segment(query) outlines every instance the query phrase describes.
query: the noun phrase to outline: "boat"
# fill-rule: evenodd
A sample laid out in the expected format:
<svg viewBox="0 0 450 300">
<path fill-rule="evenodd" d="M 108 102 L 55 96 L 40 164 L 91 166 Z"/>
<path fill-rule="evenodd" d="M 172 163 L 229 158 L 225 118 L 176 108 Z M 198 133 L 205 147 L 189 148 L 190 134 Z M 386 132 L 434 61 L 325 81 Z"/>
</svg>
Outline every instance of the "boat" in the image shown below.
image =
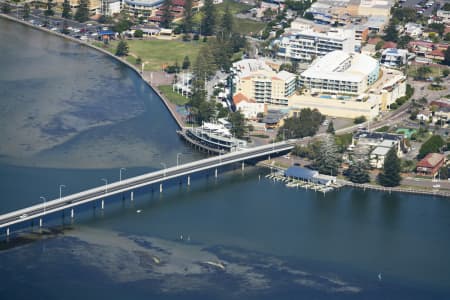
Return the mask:
<svg viewBox="0 0 450 300">
<path fill-rule="evenodd" d="M 225 270 L 225 268 L 224 264 L 223 264 L 219 262 L 209 261 L 208 261 L 204 262 L 204 263 L 211 266 L 216 267 L 222 270 Z"/>
</svg>

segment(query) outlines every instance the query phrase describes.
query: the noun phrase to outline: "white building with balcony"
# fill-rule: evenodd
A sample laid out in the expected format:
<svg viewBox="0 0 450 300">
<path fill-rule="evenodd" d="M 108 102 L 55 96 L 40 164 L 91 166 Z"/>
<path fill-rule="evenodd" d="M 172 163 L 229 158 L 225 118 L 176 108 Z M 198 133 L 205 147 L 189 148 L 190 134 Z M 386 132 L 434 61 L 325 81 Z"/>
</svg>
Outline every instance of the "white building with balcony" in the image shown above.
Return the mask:
<svg viewBox="0 0 450 300">
<path fill-rule="evenodd" d="M 305 71 L 300 75 L 300 83 L 312 93 L 325 93 L 346 94 L 359 95 L 365 92 L 379 77 L 379 65 L 378 61 L 364 54 L 353 53 L 349 53 L 342 51 L 334 51 L 317 60 Z"/>
<path fill-rule="evenodd" d="M 301 31 L 287 34 L 274 42 L 274 45 L 278 46 L 277 55 L 280 57 L 302 61 L 309 62 L 313 61 L 317 57 L 321 57 L 335 50 L 341 50 L 347 52 L 354 52 L 355 48 L 355 34 L 354 29 L 330 28 L 330 30 L 323 32 L 316 31 L 312 28 Z"/>
</svg>

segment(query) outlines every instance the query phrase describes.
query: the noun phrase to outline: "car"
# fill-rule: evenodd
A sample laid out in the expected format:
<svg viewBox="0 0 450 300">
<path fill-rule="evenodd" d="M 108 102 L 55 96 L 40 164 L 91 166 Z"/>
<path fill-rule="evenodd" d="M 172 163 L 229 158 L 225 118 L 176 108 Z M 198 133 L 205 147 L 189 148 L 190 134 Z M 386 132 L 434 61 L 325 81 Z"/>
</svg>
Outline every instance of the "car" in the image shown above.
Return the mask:
<svg viewBox="0 0 450 300">
<path fill-rule="evenodd" d="M 436 184 L 432 186 L 434 187 L 432 188 L 440 188 L 440 184 Z"/>
<path fill-rule="evenodd" d="M 27 217 L 29 215 L 25 214 L 23 214 L 18 218 L 22 219 Z"/>
</svg>

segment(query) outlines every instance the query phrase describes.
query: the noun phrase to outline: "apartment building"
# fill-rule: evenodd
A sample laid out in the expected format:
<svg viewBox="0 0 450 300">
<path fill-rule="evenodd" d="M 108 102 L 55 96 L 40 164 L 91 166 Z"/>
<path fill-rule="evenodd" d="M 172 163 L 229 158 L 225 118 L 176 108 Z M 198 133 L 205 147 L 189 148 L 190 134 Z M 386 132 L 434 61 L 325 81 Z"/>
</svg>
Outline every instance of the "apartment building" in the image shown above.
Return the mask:
<svg viewBox="0 0 450 300">
<path fill-rule="evenodd" d="M 358 95 L 363 93 L 379 78 L 379 65 L 378 61 L 364 54 L 353 53 L 349 53 L 342 51 L 334 51 L 317 60 L 305 71 L 300 75 L 300 84 L 309 89 L 311 93 L 326 93 L 347 94 Z"/>
<path fill-rule="evenodd" d="M 233 64 L 235 90 L 236 94 L 240 93 L 249 99 L 253 99 L 258 103 L 264 103 L 280 105 L 288 105 L 288 97 L 294 94 L 296 87 L 296 75 L 286 71 L 282 71 L 277 73 L 267 66 L 263 61 L 252 59 L 245 59 Z"/>
<path fill-rule="evenodd" d="M 305 30 L 293 33 L 289 33 L 275 41 L 274 44 L 278 47 L 277 54 L 280 57 L 307 62 L 311 62 L 317 57 L 321 57 L 335 50 L 341 50 L 347 52 L 354 52 L 355 48 L 355 34 L 354 29 L 331 28 L 326 31 L 317 31 L 311 28 Z"/>
</svg>

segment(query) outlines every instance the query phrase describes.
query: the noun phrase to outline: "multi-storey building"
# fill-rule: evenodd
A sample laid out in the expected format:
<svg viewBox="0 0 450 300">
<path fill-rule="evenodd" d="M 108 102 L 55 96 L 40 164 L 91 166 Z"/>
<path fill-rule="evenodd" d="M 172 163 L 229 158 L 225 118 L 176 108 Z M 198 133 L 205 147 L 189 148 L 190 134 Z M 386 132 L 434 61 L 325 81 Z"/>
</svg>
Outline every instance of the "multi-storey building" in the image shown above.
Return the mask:
<svg viewBox="0 0 450 300">
<path fill-rule="evenodd" d="M 251 59 L 246 59 L 233 64 L 233 69 L 236 76 L 234 81 L 236 85 L 235 89 L 236 93 L 240 93 L 246 96 L 247 98 L 252 99 L 259 103 L 267 103 L 281 105 L 288 105 L 288 97 L 294 94 L 296 87 L 296 75 L 285 71 L 277 73 L 273 71 L 263 62 Z"/>
<path fill-rule="evenodd" d="M 300 75 L 300 83 L 312 93 L 319 92 L 342 94 L 347 94 L 358 95 L 363 93 L 379 78 L 379 65 L 378 61 L 366 55 L 355 53 L 349 53 L 342 51 L 334 51 L 317 60 L 305 71 Z"/>
<path fill-rule="evenodd" d="M 324 32 L 320 32 L 310 29 L 286 35 L 275 41 L 274 44 L 278 46 L 277 55 L 281 57 L 303 61 L 310 62 L 317 57 L 321 57 L 335 50 L 341 50 L 347 52 L 354 52 L 355 46 L 355 33 L 353 29 L 332 28 L 328 31 Z"/>
</svg>

